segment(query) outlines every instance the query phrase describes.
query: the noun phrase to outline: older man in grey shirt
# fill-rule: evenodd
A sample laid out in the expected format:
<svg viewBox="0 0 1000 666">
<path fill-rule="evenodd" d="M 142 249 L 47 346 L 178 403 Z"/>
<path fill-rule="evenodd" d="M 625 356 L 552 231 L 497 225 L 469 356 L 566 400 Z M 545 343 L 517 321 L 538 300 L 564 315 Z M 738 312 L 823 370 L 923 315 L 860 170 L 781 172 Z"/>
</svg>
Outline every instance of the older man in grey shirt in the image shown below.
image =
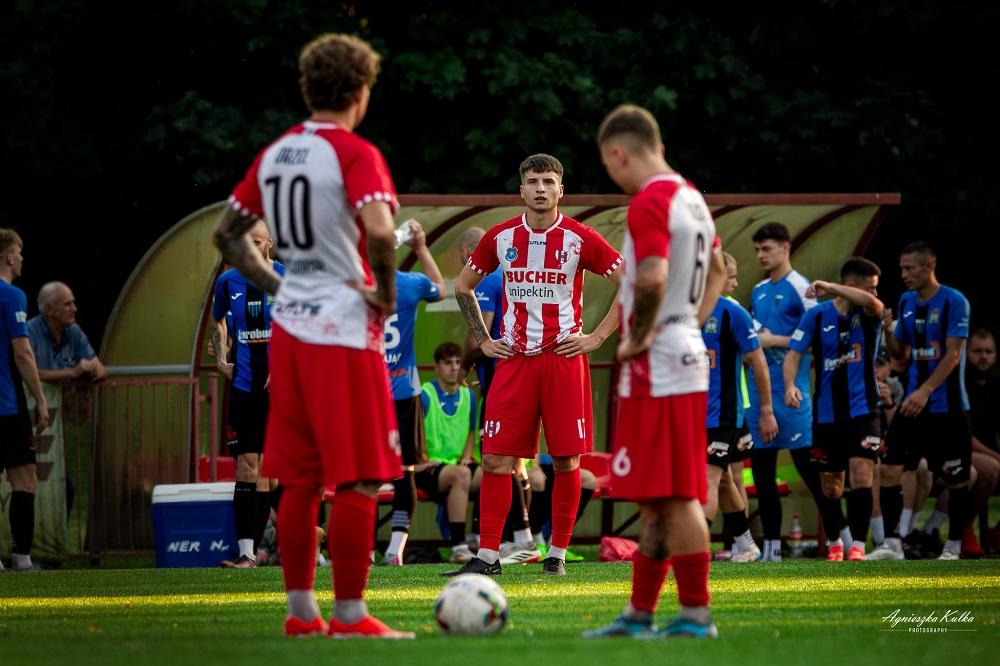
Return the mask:
<svg viewBox="0 0 1000 666">
<path fill-rule="evenodd" d="M 28 321 L 27 325 L 31 346 L 35 355 L 40 378 L 44 382 L 61 382 L 83 379 L 95 382 L 103 380 L 107 375 L 106 369 L 95 353 L 85 333 L 75 321 L 77 308 L 74 296 L 70 288 L 62 282 L 49 282 L 41 288 L 38 295 L 38 305 L 40 314 Z"/>
</svg>

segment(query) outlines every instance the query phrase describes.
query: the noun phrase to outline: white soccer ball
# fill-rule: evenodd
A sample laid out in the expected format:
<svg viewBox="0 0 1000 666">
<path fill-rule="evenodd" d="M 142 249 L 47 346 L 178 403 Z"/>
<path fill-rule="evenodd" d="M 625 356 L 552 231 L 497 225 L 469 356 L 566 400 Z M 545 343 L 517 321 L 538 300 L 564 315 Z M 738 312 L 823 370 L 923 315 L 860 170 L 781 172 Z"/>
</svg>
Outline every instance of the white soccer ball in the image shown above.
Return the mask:
<svg viewBox="0 0 1000 666">
<path fill-rule="evenodd" d="M 463 574 L 452 579 L 439 594 L 434 606 L 435 618 L 443 633 L 451 635 L 486 635 L 498 633 L 505 625 L 508 617 L 508 603 L 500 586 L 490 577 L 478 574 Z"/>
</svg>

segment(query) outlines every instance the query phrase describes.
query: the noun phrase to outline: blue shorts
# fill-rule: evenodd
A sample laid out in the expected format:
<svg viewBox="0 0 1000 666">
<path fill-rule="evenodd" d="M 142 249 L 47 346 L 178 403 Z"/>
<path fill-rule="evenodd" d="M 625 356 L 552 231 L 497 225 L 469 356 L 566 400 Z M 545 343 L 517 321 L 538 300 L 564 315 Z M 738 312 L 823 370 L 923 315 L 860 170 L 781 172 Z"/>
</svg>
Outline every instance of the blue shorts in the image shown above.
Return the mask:
<svg viewBox="0 0 1000 666">
<path fill-rule="evenodd" d="M 812 446 L 812 408 L 811 395 L 804 395 L 801 406 L 796 409 L 791 408 L 784 404 L 783 395 L 772 395 L 772 402 L 779 431 L 777 437 L 769 442 L 764 442 L 759 431 L 759 401 L 755 401 L 755 395 L 751 392 L 751 407 L 745 411 L 745 418 L 753 438 L 755 450 L 762 449 L 776 448 L 793 450 Z"/>
</svg>

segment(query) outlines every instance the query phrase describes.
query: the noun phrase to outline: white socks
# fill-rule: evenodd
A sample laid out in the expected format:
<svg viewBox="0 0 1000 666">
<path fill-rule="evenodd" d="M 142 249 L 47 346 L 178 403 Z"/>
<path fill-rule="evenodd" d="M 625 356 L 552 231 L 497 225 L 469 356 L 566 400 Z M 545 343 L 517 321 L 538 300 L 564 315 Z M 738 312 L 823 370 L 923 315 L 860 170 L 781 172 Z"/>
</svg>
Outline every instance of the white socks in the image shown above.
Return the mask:
<svg viewBox="0 0 1000 666">
<path fill-rule="evenodd" d="M 497 562 L 499 558 L 499 551 L 481 548 L 477 551 L 477 558 L 489 564 L 493 564 Z"/>
<path fill-rule="evenodd" d="M 254 559 L 256 554 L 253 551 L 253 539 L 238 539 L 239 556 L 241 557 L 245 556 Z"/>
<path fill-rule="evenodd" d="M 946 540 L 944 547 L 944 550 L 948 551 L 955 554 L 959 554 L 961 551 L 961 540 Z"/>
<path fill-rule="evenodd" d="M 297 618 L 305 622 L 309 622 L 320 616 L 320 610 L 316 601 L 315 595 L 313 590 L 289 590 L 287 594 L 288 614 Z"/>
<path fill-rule="evenodd" d="M 938 529 L 948 518 L 948 514 L 935 509 L 933 513 L 926 523 L 923 529 L 924 533 L 929 534 L 933 532 L 933 530 Z"/>
<path fill-rule="evenodd" d="M 913 518 L 913 509 L 903 508 L 901 513 L 899 525 L 899 534 L 901 538 L 905 538 L 910 532 L 912 528 L 911 522 Z"/>
<path fill-rule="evenodd" d="M 357 600 L 335 600 L 334 605 L 334 617 L 341 622 L 348 624 L 355 624 L 369 614 L 364 600 L 359 599 Z"/>
<path fill-rule="evenodd" d="M 30 555 L 12 553 L 12 569 L 29 569 L 33 567 L 33 564 Z"/>
<path fill-rule="evenodd" d="M 844 527 L 840 533 L 840 539 L 845 550 L 849 550 L 853 544 L 854 540 L 851 534 L 849 527 Z"/>
<path fill-rule="evenodd" d="M 566 549 L 554 546 L 550 546 L 546 554 L 546 559 L 551 558 L 556 558 L 565 561 Z"/>
<path fill-rule="evenodd" d="M 544 536 L 543 532 L 536 532 L 533 536 L 535 546 L 539 547 L 547 545 Z"/>
<path fill-rule="evenodd" d="M 514 536 L 515 542 L 518 548 L 527 549 L 531 549 L 535 547 L 535 541 L 529 528 L 524 528 L 519 530 L 514 530 Z"/>
<path fill-rule="evenodd" d="M 737 536 L 733 543 L 733 550 L 736 551 L 746 552 L 753 551 L 756 545 L 749 530 L 748 530 L 743 534 Z"/>
<path fill-rule="evenodd" d="M 876 517 L 872 517 L 870 521 L 870 527 L 873 543 L 877 546 L 883 542 L 885 537 L 884 521 L 882 515 Z"/>
<path fill-rule="evenodd" d="M 391 531 L 391 540 L 386 552 L 386 557 L 397 556 L 402 562 L 403 554 L 408 536 L 408 532 L 400 531 Z"/>
</svg>

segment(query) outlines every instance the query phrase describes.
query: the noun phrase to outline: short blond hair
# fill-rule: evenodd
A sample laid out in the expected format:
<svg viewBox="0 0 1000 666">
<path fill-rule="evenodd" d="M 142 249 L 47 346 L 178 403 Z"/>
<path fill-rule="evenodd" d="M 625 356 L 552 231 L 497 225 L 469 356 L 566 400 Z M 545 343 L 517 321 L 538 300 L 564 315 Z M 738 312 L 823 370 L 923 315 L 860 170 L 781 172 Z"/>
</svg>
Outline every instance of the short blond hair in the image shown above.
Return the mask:
<svg viewBox="0 0 1000 666">
<path fill-rule="evenodd" d="M 23 248 L 23 241 L 17 232 L 12 229 L 0 228 L 0 256 L 4 256 L 10 253 L 13 249 L 15 245 L 19 248 Z"/>
</svg>

